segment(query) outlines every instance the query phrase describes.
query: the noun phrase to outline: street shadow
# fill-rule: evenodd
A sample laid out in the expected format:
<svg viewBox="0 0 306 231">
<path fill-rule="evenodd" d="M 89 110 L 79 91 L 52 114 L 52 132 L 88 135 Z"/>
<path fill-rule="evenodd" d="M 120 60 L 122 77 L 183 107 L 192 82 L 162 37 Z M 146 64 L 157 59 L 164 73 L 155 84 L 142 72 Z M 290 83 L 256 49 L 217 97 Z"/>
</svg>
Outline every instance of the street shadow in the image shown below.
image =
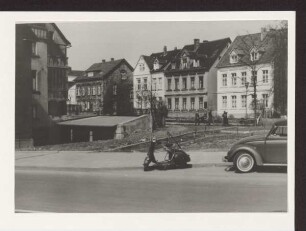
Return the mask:
<svg viewBox="0 0 306 231">
<path fill-rule="evenodd" d="M 257 166 L 253 171 L 253 172 L 262 173 L 287 173 L 287 167 L 285 166 Z M 227 172 L 234 172 L 238 173 L 234 166 L 229 166 L 224 169 Z"/>
</svg>

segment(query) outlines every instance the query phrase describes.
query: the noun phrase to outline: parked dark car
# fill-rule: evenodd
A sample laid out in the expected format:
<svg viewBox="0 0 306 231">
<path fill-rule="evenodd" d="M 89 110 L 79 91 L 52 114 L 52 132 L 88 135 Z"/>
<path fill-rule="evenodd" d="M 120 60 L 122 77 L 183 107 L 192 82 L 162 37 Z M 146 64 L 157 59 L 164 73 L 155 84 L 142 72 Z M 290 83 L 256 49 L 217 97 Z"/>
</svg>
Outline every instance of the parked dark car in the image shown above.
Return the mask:
<svg viewBox="0 0 306 231">
<path fill-rule="evenodd" d="M 232 146 L 228 152 L 226 156 L 223 157 L 223 161 L 228 162 L 233 162 L 236 170 L 243 173 L 249 172 L 253 170 L 258 166 L 267 166 L 271 165 L 276 166 L 287 166 L 287 120 L 282 120 L 274 123 L 271 129 L 266 136 L 253 136 L 241 139 Z"/>
</svg>

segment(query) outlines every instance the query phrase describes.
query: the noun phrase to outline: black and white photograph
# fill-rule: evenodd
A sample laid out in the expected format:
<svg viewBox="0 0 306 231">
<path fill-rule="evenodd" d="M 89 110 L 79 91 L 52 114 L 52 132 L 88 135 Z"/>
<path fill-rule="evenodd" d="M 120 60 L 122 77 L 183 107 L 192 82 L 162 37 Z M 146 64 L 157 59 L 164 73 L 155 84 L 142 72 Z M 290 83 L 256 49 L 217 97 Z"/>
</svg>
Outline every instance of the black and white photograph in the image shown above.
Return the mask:
<svg viewBox="0 0 306 231">
<path fill-rule="evenodd" d="M 41 14 L 39 18 L 30 13 L 16 19 L 10 29 L 14 35 L 11 39 L 14 46 L 12 73 L 14 102 L 12 116 L 14 123 L 13 135 L 14 159 L 11 167 L 14 189 L 11 196 L 13 201 L 12 216 L 29 216 L 35 224 L 35 216 L 61 214 L 77 215 L 76 221 L 86 214 L 100 215 L 107 219 L 107 214 L 113 217 L 103 224 L 110 228 L 112 223 L 121 223 L 115 218 L 122 215 L 127 222 L 135 222 L 143 216 L 147 226 L 159 227 L 161 221 L 165 222 L 165 229 L 174 224 L 186 223 L 189 218 L 197 226 L 203 219 L 211 230 L 224 230 L 223 221 L 229 220 L 229 226 L 235 222 L 239 230 L 247 230 L 249 220 L 257 230 L 270 223 L 287 230 L 293 222 L 294 164 L 294 12 L 277 13 L 255 12 L 249 15 L 241 13 L 241 18 L 234 17 L 228 12 L 223 20 L 220 12 L 212 14 L 199 13 L 195 15 L 169 13 L 167 17 L 153 13 L 145 16 L 134 13 L 135 18 L 114 13 L 110 15 L 101 13 L 94 20 L 94 13 L 57 15 Z M 264 217 L 262 225 L 260 216 Z"/>
</svg>

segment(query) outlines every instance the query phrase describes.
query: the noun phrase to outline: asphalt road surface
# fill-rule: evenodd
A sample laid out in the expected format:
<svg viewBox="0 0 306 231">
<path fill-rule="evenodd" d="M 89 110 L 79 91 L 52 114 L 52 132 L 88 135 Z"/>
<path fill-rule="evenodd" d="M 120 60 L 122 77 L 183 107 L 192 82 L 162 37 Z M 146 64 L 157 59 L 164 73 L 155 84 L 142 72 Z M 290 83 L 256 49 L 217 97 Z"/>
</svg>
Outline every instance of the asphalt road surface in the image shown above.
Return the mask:
<svg viewBox="0 0 306 231">
<path fill-rule="evenodd" d="M 226 172 L 224 167 L 210 167 L 203 167 L 162 171 L 156 170 L 144 173 L 141 168 L 137 169 L 103 170 L 94 172 L 30 170 L 16 170 L 15 187 L 15 211 L 24 211 L 84 213 L 93 212 L 110 213 L 131 212 L 135 213 L 140 212 L 230 212 L 287 212 L 287 173 L 281 169 L 260 171 L 247 174 L 238 174 L 233 171 Z"/>
</svg>

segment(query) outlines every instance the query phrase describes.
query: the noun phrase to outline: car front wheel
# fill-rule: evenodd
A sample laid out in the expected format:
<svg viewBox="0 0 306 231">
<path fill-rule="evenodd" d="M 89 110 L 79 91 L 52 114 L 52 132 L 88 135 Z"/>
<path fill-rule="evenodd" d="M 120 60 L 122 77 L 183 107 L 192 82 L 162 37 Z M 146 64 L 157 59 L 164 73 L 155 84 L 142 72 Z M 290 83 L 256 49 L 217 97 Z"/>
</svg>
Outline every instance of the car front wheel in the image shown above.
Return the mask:
<svg viewBox="0 0 306 231">
<path fill-rule="evenodd" d="M 246 152 L 240 152 L 235 155 L 234 163 L 235 167 L 238 172 L 245 173 L 249 172 L 253 170 L 255 166 L 255 160 L 253 156 L 250 153 Z"/>
</svg>

